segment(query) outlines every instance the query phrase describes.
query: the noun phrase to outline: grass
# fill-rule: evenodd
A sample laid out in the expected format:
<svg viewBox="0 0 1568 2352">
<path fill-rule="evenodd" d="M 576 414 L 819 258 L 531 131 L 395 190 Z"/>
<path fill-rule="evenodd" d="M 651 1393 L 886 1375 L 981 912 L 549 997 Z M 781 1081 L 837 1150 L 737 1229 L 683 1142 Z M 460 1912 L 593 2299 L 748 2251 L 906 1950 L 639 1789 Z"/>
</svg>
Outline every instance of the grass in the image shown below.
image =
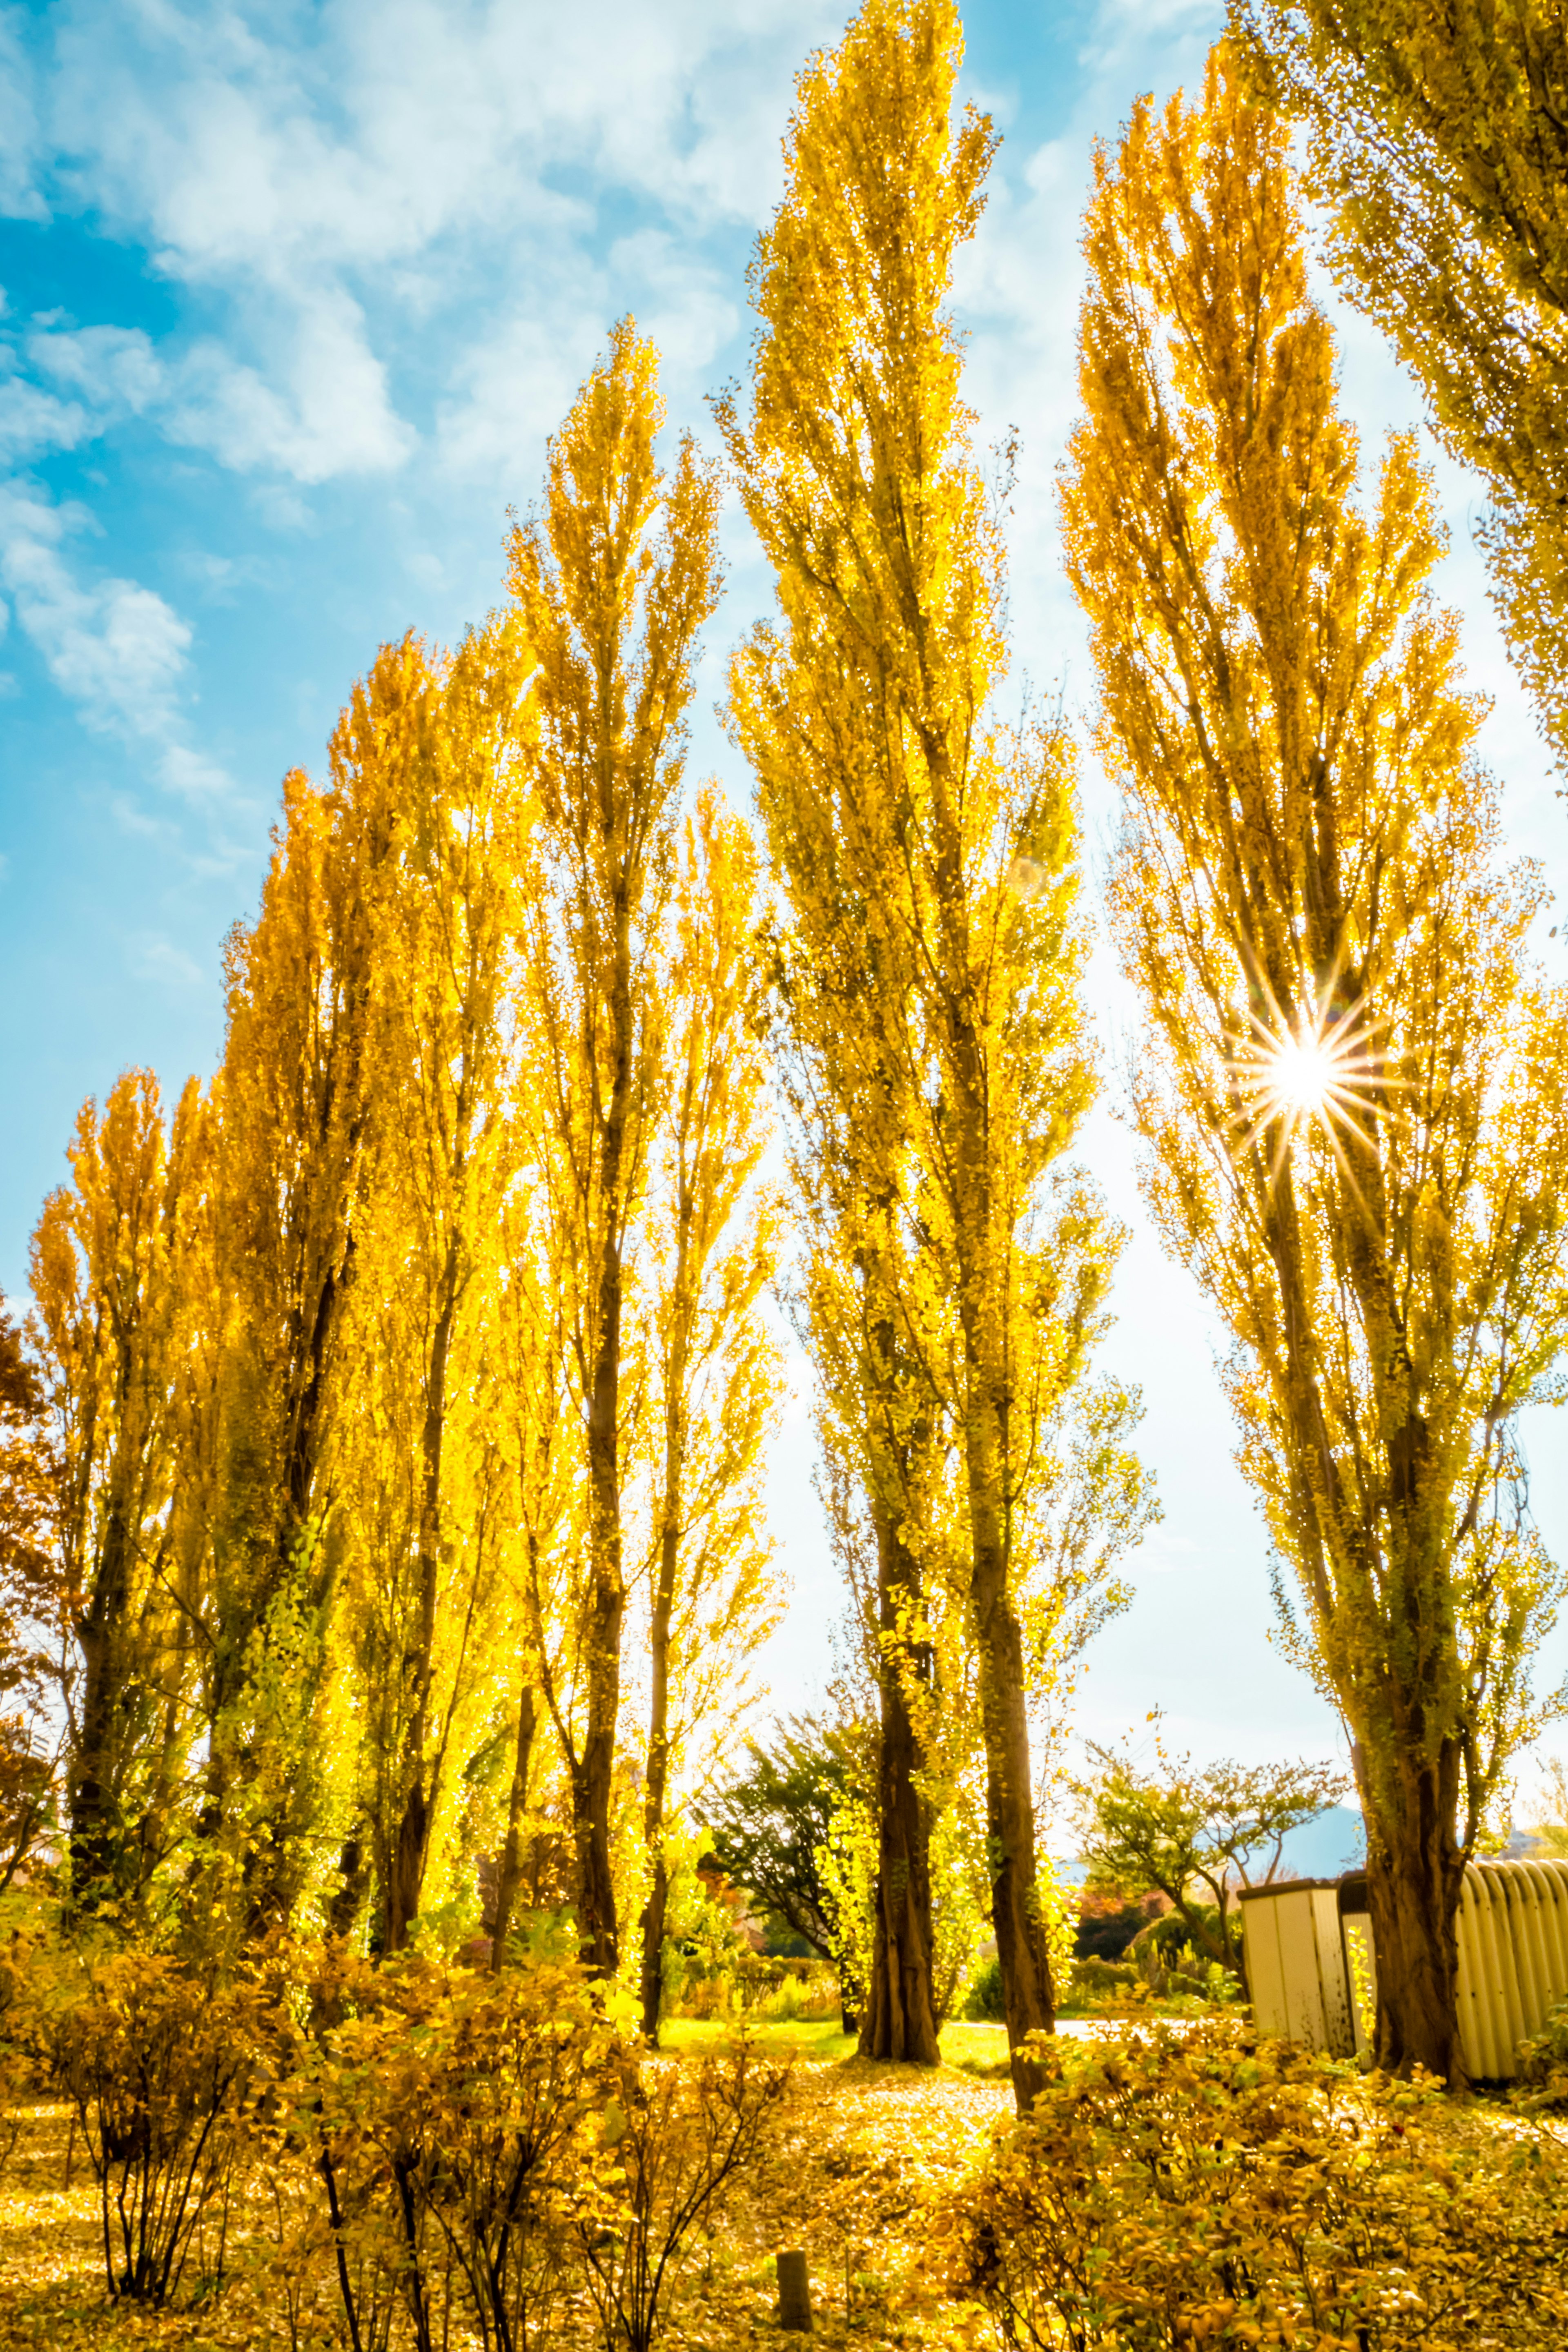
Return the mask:
<svg viewBox="0 0 1568 2352">
<path fill-rule="evenodd" d="M 819 2020 L 758 2020 L 752 2022 L 755 2044 L 764 2056 L 832 2062 L 854 2054 L 857 2036 L 842 2032 L 837 2017 Z M 660 2026 L 660 2047 L 676 2053 L 721 2047 L 733 2038 L 737 2020 L 666 2019 Z"/>
<path fill-rule="evenodd" d="M 757 2048 L 766 2056 L 830 2063 L 847 2061 L 856 2056 L 857 2037 L 841 2032 L 837 2018 L 819 2020 L 758 2020 L 752 2022 Z M 1006 2081 L 1009 2066 L 1004 2030 L 995 2022 L 952 2021 L 942 2029 L 940 2043 L 943 2065 L 985 2082 Z M 677 2053 L 722 2047 L 733 2035 L 737 2020 L 667 2020 L 661 2027 L 661 2046 Z M 1122 2018 L 1108 2020 L 1097 2012 L 1063 2012 L 1064 2021 L 1146 2027 L 1166 2013 L 1152 2009 Z M 1165 2021 L 1180 2023 L 1190 2012 L 1171 2012 Z"/>
<path fill-rule="evenodd" d="M 754 2021 L 756 2046 L 766 2056 L 829 2063 L 849 2060 L 857 2054 L 857 2037 L 841 2032 L 837 2019 Z M 983 2080 L 1004 2080 L 1009 2073 L 1005 2041 L 998 2027 L 990 2024 L 953 2021 L 942 2028 L 941 2044 L 943 2064 Z M 678 2053 L 721 2047 L 733 2037 L 735 2020 L 667 2020 L 661 2027 L 661 2046 Z"/>
</svg>

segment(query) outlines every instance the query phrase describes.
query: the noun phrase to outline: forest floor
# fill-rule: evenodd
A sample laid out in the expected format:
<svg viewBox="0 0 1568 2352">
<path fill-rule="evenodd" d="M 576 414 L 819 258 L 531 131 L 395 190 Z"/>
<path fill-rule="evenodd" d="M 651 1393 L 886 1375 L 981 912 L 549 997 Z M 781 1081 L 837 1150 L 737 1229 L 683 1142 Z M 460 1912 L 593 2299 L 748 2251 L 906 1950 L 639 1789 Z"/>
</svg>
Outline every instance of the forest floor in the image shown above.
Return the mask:
<svg viewBox="0 0 1568 2352">
<path fill-rule="evenodd" d="M 942 2342 L 897 2313 L 896 2287 L 918 2251 L 921 2209 L 929 2190 L 956 2180 L 980 2153 L 992 2125 L 1013 2112 L 998 2031 L 980 2025 L 950 2028 L 943 2051 L 988 2070 L 981 2075 L 949 2063 L 937 2071 L 860 2062 L 834 2025 L 796 2024 L 766 2033 L 762 2052 L 795 2059 L 787 2108 L 727 2204 L 710 2239 L 699 2241 L 682 2273 L 665 2343 L 671 2352 L 708 2352 L 780 2336 L 773 2257 L 784 2246 L 807 2252 L 817 2343 L 829 2347 Z M 231 2229 L 228 2284 L 205 2305 L 156 2315 L 106 2298 L 98 2189 L 63 2103 L 39 2102 L 24 2110 L 22 2136 L 0 2176 L 0 2349 L 48 2347 L 51 2352 L 122 2352 L 156 2346 L 175 2352 L 310 2352 L 338 2341 L 334 2284 L 322 2263 L 316 2277 L 283 2276 L 275 2218 L 261 2199 L 243 2205 Z M 593 2344 L 588 2313 L 558 2315 L 541 2340 L 553 2347 Z M 679 2027 L 671 2042 L 693 2049 L 721 2039 L 722 2028 Z"/>
<path fill-rule="evenodd" d="M 886 2346 L 959 2348 L 976 2341 L 961 2325 L 910 2309 L 900 2291 L 921 2249 L 928 2200 L 958 2182 L 982 2154 L 988 2134 L 1013 2113 L 999 2032 L 979 2024 L 947 2029 L 942 2068 L 933 2071 L 859 2061 L 834 2021 L 772 2028 L 763 2051 L 795 2060 L 786 2105 L 709 2237 L 694 2244 L 658 2345 L 671 2352 L 719 2352 L 784 2340 L 777 2325 L 774 2255 L 784 2247 L 807 2252 L 817 2344 L 864 2352 Z M 261 2196 L 242 2203 L 230 2230 L 228 2278 L 221 2294 L 199 2307 L 153 2315 L 105 2297 L 98 2190 L 62 2103 L 38 2103 L 25 2111 L 22 2136 L 0 2175 L 0 2351 L 47 2347 L 54 2352 L 323 2352 L 342 2343 L 334 2279 L 320 2252 L 305 2264 L 281 2252 L 278 2214 Z M 587 2306 L 559 2310 L 536 2340 L 550 2352 L 586 2352 L 599 2341 Z M 1519 2129 L 1518 2118 L 1493 2103 L 1467 2100 L 1452 2110 L 1455 2137 Z M 677 2049 L 694 2053 L 721 2038 L 723 2028 L 681 2023 L 668 2038 Z M 1508 2342 L 1532 2347 L 1549 2340 L 1530 2328 Z M 468 2340 L 454 2329 L 447 2352 L 468 2352 Z"/>
</svg>

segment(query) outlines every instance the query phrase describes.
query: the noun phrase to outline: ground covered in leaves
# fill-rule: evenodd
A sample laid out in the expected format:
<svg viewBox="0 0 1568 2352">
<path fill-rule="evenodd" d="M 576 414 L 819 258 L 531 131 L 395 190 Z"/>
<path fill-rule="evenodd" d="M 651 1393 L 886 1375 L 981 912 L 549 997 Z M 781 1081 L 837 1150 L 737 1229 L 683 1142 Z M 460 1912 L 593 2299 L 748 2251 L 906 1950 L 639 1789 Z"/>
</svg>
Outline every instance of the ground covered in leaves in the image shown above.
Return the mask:
<svg viewBox="0 0 1568 2352">
<path fill-rule="evenodd" d="M 807 2250 L 818 2340 L 825 2344 L 938 2340 L 892 2308 L 920 2237 L 919 2216 L 928 2190 L 955 2182 L 1012 2105 L 1008 2083 L 945 2066 L 937 2074 L 843 2058 L 798 2058 L 788 2105 L 754 2168 L 687 2265 L 665 2341 L 672 2347 L 726 2347 L 778 2335 L 773 2256 L 782 2245 Z M 330 2344 L 335 2326 L 329 2277 L 290 2281 L 295 2312 L 279 2273 L 277 2220 L 258 2200 L 231 2219 L 227 2285 L 208 2305 L 153 2315 L 105 2297 L 98 2190 L 62 2102 L 37 2102 L 22 2110 L 22 2133 L 0 2179 L 0 2347 L 46 2346 L 68 2352 L 116 2352 L 121 2346 L 159 2345 L 186 2352 Z M 588 2312 L 552 2327 L 552 2341 L 594 2343 Z"/>
<path fill-rule="evenodd" d="M 860 2062 L 831 2031 L 790 2036 L 795 2063 L 788 2098 L 751 2171 L 731 2195 L 710 2234 L 697 2241 L 660 2342 L 679 2352 L 780 2339 L 773 2257 L 781 2247 L 803 2247 L 808 2254 L 817 2341 L 826 2346 L 978 2347 L 997 2342 L 992 2326 L 908 2291 L 930 2233 L 930 2210 L 978 2166 L 996 2128 L 1011 2125 L 1011 2088 L 998 2067 L 1000 2038 L 961 2028 L 947 2048 L 959 2062 L 933 2072 Z M 332 2277 L 324 2259 L 306 2266 L 284 2256 L 288 2221 L 256 2193 L 229 2217 L 224 2290 L 204 2305 L 153 2315 L 105 2296 L 98 2190 L 62 2102 L 37 2102 L 20 2111 L 20 2132 L 0 2178 L 0 2352 L 23 2346 L 99 2352 L 157 2344 L 179 2352 L 322 2351 L 341 2341 Z M 1446 2125 L 1455 2148 L 1516 2137 L 1524 2126 L 1506 2107 L 1481 2101 L 1456 2104 Z M 1512 2352 L 1560 2351 L 1560 2331 L 1523 2312 L 1487 2343 Z M 568 2352 L 599 2342 L 586 2305 L 554 2315 L 545 2341 Z M 1568 2159 L 1553 2132 L 1544 2143 L 1547 2170 L 1560 2185 L 1548 2198 L 1568 2224 Z"/>
</svg>

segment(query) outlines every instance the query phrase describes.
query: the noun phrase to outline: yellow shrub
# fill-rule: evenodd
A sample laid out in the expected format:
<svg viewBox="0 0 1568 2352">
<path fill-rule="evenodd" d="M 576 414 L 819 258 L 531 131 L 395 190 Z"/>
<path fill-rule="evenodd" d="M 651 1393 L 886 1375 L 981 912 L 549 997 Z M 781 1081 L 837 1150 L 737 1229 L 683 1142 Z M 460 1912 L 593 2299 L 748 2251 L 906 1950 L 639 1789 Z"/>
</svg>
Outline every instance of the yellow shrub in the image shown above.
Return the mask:
<svg viewBox="0 0 1568 2352">
<path fill-rule="evenodd" d="M 1554 2341 L 1568 2307 L 1560 2273 L 1568 2185 L 1531 2136 L 1466 2131 L 1435 2085 L 1390 2084 L 1226 2021 L 1183 2039 L 1159 2032 L 1087 2063 L 1042 2037 L 1037 2045 L 1051 2079 L 1029 2118 L 1000 2133 L 984 2169 L 936 2211 L 927 2276 L 994 2323 L 1005 2343 L 1102 2352 L 1157 2352 L 1202 2346 L 1346 2347 L 1349 2352 L 1459 2352 L 1459 2347 Z"/>
</svg>

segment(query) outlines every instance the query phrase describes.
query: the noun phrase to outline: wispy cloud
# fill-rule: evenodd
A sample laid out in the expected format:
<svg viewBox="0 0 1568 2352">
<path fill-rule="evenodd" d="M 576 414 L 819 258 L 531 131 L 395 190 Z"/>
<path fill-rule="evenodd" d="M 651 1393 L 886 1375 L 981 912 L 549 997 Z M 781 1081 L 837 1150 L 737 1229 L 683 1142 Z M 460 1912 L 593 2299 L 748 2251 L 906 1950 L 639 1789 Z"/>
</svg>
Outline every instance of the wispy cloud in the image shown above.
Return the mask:
<svg viewBox="0 0 1568 2352">
<path fill-rule="evenodd" d="M 126 960 L 133 977 L 181 991 L 205 987 L 207 976 L 191 955 L 162 935 L 142 934 L 131 942 Z"/>
<path fill-rule="evenodd" d="M 110 328 L 65 336 L 37 353 L 37 373 L 58 393 L 79 392 L 100 410 L 110 361 L 116 398 L 226 467 L 316 485 L 342 476 L 396 471 L 419 445 L 396 388 L 406 373 L 426 386 L 444 466 L 461 474 L 492 467 L 564 405 L 562 353 L 577 372 L 606 328 L 615 299 L 598 259 L 605 207 L 640 215 L 610 277 L 622 281 L 647 261 L 661 325 L 710 352 L 731 331 L 739 303 L 714 287 L 702 236 L 764 212 L 779 181 L 778 128 L 802 49 L 838 29 L 838 0 L 605 0 L 569 12 L 528 0 L 330 0 L 326 6 L 124 7 L 121 0 L 62 0 L 51 12 L 48 50 L 36 35 L 31 91 L 19 39 L 11 39 L 19 105 L 48 132 L 55 199 L 149 250 L 161 275 L 226 304 L 226 325 L 180 349 Z M 17 434 L 66 433 L 67 415 L 19 406 Z"/>
<path fill-rule="evenodd" d="M 42 155 L 42 141 L 35 105 L 33 72 L 22 39 L 25 13 L 20 7 L 0 6 L 0 216 L 36 220 L 47 219 L 47 205 L 37 184 L 37 170 Z"/>
<path fill-rule="evenodd" d="M 56 504 L 34 484 L 0 482 L 0 584 L 9 593 L 21 628 L 38 652 L 55 686 L 75 703 L 85 727 L 151 748 L 163 783 L 181 796 L 209 799 L 226 796 L 233 788 L 229 779 L 191 747 L 183 701 L 192 635 L 191 628 L 155 591 L 123 578 L 89 579 L 74 566 L 68 552 L 72 538 L 91 522 L 81 506 Z"/>
</svg>

